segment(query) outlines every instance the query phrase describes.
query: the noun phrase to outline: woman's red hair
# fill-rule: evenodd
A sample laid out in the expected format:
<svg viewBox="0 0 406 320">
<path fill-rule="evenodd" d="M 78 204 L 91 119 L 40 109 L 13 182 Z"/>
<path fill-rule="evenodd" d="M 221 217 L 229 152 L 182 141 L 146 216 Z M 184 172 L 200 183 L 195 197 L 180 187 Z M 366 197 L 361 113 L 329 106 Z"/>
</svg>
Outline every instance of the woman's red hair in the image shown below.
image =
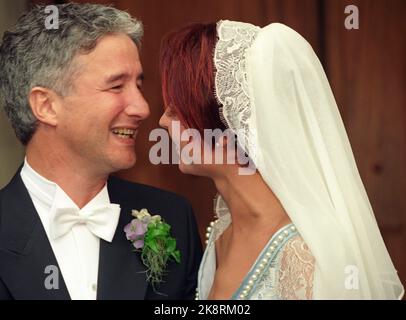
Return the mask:
<svg viewBox="0 0 406 320">
<path fill-rule="evenodd" d="M 188 128 L 196 128 L 202 135 L 204 129 L 214 129 L 219 128 L 223 130 L 226 128 L 220 119 L 219 111 L 219 106 L 214 95 L 214 79 L 215 73 L 213 59 L 213 55 L 217 38 L 216 27 L 216 23 L 194 23 L 168 34 L 163 40 L 161 45 L 160 60 L 160 69 L 162 84 L 162 91 L 165 108 L 170 107 L 182 123 Z"/>
</svg>

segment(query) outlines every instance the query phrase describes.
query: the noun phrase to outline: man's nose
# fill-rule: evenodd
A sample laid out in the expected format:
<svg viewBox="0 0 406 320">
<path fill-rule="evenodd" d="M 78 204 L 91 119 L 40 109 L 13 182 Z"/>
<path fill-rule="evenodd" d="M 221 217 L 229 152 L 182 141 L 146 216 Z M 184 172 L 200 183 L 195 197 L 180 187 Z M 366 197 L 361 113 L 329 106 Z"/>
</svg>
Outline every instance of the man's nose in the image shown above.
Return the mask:
<svg viewBox="0 0 406 320">
<path fill-rule="evenodd" d="M 132 95 L 132 96 L 127 107 L 125 109 L 126 114 L 130 116 L 135 116 L 140 119 L 142 120 L 147 118 L 150 114 L 150 110 L 149 106 L 147 102 L 140 92 L 136 93 L 138 94 Z"/>
</svg>

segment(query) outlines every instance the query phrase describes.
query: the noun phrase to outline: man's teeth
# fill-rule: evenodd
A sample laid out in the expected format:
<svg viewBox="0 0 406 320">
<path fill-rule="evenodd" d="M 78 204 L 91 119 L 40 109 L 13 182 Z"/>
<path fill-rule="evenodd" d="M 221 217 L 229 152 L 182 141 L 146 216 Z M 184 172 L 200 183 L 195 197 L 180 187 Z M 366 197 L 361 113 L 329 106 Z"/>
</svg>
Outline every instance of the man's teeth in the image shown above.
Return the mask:
<svg viewBox="0 0 406 320">
<path fill-rule="evenodd" d="M 135 130 L 123 128 L 118 128 L 120 129 L 114 129 L 111 131 L 119 137 L 122 138 L 133 138 L 135 133 Z"/>
</svg>

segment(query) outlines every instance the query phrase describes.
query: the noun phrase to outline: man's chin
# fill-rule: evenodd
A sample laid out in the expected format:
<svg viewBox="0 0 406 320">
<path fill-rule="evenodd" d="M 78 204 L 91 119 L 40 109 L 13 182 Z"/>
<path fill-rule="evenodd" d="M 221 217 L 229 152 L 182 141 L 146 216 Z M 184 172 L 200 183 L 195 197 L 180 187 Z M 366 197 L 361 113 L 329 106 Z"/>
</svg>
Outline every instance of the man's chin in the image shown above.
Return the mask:
<svg viewBox="0 0 406 320">
<path fill-rule="evenodd" d="M 136 162 L 137 159 L 135 154 L 131 157 L 116 159 L 113 163 L 114 172 L 130 169 L 135 166 Z"/>
<path fill-rule="evenodd" d="M 195 171 L 194 173 L 194 168 L 192 164 L 186 164 L 182 162 L 180 162 L 178 166 L 179 170 L 184 174 L 187 174 L 196 175 Z"/>
</svg>

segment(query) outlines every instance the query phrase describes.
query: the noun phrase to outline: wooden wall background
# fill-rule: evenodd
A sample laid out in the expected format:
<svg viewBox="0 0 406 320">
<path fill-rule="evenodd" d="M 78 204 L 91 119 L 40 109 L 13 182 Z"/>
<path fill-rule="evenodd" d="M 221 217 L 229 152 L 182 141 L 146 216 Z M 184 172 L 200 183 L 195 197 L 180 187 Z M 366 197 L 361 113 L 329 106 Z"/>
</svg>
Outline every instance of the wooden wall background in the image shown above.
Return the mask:
<svg viewBox="0 0 406 320">
<path fill-rule="evenodd" d="M 148 152 L 152 144 L 148 140 L 149 131 L 158 126 L 158 121 L 162 111 L 162 102 L 157 64 L 160 41 L 163 35 L 169 31 L 190 22 L 205 21 L 216 21 L 222 19 L 239 20 L 263 26 L 271 22 L 282 22 L 297 30 L 311 43 L 323 64 L 327 73 L 350 139 L 361 176 L 366 188 L 386 244 L 402 280 L 406 285 L 406 90 L 406 24 L 404 18 L 406 11 L 406 1 L 402 0 L 245 0 L 170 0 L 113 0 L 109 1 L 77 1 L 110 4 L 127 11 L 144 22 L 145 36 L 143 41 L 142 58 L 146 78 L 144 91 L 151 108 L 151 114 L 138 137 L 137 148 L 139 160 L 133 169 L 117 173 L 120 177 L 174 191 L 190 199 L 194 206 L 202 237 L 206 227 L 212 218 L 212 201 L 215 194 L 214 186 L 208 179 L 183 175 L 179 172 L 176 165 L 154 166 L 148 162 Z M 359 30 L 347 30 L 344 26 L 345 15 L 344 10 L 347 5 L 357 5 L 360 17 Z M 50 0 L 45 3 L 54 3 Z"/>
</svg>

